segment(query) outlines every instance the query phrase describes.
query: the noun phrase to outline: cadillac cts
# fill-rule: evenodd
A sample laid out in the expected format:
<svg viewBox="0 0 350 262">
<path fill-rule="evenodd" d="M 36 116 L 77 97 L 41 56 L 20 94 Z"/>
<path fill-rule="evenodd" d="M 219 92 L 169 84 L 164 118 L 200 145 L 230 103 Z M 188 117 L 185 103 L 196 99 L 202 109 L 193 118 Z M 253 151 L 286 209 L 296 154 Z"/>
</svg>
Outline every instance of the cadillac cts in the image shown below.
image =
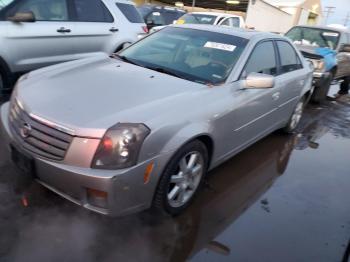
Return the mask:
<svg viewBox="0 0 350 262">
<path fill-rule="evenodd" d="M 1 130 L 10 150 L 13 162 L 23 171 L 30 174 L 41 184 L 67 199 L 88 209 L 107 215 L 123 215 L 152 207 L 156 207 L 173 215 L 180 214 L 191 202 L 207 172 L 263 137 L 278 129 L 291 132 L 296 128 L 310 93 L 312 78 L 310 65 L 287 39 L 273 34 L 198 25 L 185 26 L 171 26 L 147 37 L 112 57 L 102 56 L 56 65 L 32 72 L 22 77 L 17 83 L 10 102 L 1 107 Z"/>
</svg>

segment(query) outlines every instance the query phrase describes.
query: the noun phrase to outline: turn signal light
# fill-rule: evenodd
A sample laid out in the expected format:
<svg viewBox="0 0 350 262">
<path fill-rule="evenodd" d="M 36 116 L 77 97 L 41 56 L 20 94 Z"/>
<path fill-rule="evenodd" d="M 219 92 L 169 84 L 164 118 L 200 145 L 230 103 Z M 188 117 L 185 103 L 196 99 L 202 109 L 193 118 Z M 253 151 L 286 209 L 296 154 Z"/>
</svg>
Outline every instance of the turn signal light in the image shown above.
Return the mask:
<svg viewBox="0 0 350 262">
<path fill-rule="evenodd" d="M 147 184 L 149 182 L 151 174 L 154 168 L 154 162 L 151 162 L 151 163 L 147 165 L 144 175 L 144 184 Z"/>
</svg>

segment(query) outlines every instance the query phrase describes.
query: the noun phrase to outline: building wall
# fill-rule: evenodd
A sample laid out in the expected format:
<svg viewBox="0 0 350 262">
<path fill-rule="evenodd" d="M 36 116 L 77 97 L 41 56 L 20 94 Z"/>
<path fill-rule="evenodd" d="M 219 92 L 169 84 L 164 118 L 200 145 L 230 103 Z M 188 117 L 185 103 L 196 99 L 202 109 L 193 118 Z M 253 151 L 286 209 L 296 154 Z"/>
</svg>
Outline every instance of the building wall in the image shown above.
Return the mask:
<svg viewBox="0 0 350 262">
<path fill-rule="evenodd" d="M 283 33 L 287 31 L 292 27 L 294 18 L 293 15 L 290 14 L 281 10 L 276 7 L 269 4 L 262 0 L 256 0 L 254 5 L 251 0 L 249 4 L 246 20 L 247 27 L 252 27 L 260 31 L 265 31 Z"/>
</svg>

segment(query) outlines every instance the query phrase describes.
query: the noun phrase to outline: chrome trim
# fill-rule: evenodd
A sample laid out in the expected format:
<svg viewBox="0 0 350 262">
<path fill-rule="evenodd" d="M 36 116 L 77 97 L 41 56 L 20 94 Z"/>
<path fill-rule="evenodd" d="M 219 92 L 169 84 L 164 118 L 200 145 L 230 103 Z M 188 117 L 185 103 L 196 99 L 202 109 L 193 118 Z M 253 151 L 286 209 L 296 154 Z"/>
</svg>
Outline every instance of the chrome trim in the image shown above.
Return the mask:
<svg viewBox="0 0 350 262">
<path fill-rule="evenodd" d="M 233 131 L 236 132 L 237 132 L 250 125 L 261 119 L 277 110 L 278 108 L 279 107 L 275 108 L 268 112 L 249 122 L 240 127 L 238 127 L 238 128 Z"/>
<path fill-rule="evenodd" d="M 75 136 L 75 132 L 74 130 L 63 126 L 52 122 L 34 114 L 30 113 L 29 112 L 29 116 L 41 123 L 57 130 L 68 134 L 74 136 Z"/>
<path fill-rule="evenodd" d="M 75 130 L 71 129 L 61 125 L 55 123 L 41 117 L 31 113 L 29 113 L 29 116 L 41 123 L 50 127 L 57 130 L 70 135 L 75 136 Z M 24 108 L 23 104 L 19 101 L 19 99 L 15 97 L 14 99 L 16 104 L 24 111 L 26 111 Z"/>
</svg>

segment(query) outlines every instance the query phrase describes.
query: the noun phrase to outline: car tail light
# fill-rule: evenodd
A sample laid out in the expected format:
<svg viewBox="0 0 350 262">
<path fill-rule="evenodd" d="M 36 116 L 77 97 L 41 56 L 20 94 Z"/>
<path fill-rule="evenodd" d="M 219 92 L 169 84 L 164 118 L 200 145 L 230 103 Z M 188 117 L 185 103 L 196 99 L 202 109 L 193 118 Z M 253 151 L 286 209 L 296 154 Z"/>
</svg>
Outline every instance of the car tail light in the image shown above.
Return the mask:
<svg viewBox="0 0 350 262">
<path fill-rule="evenodd" d="M 146 33 L 150 32 L 149 31 L 147 26 L 142 26 L 143 31 Z"/>
</svg>

